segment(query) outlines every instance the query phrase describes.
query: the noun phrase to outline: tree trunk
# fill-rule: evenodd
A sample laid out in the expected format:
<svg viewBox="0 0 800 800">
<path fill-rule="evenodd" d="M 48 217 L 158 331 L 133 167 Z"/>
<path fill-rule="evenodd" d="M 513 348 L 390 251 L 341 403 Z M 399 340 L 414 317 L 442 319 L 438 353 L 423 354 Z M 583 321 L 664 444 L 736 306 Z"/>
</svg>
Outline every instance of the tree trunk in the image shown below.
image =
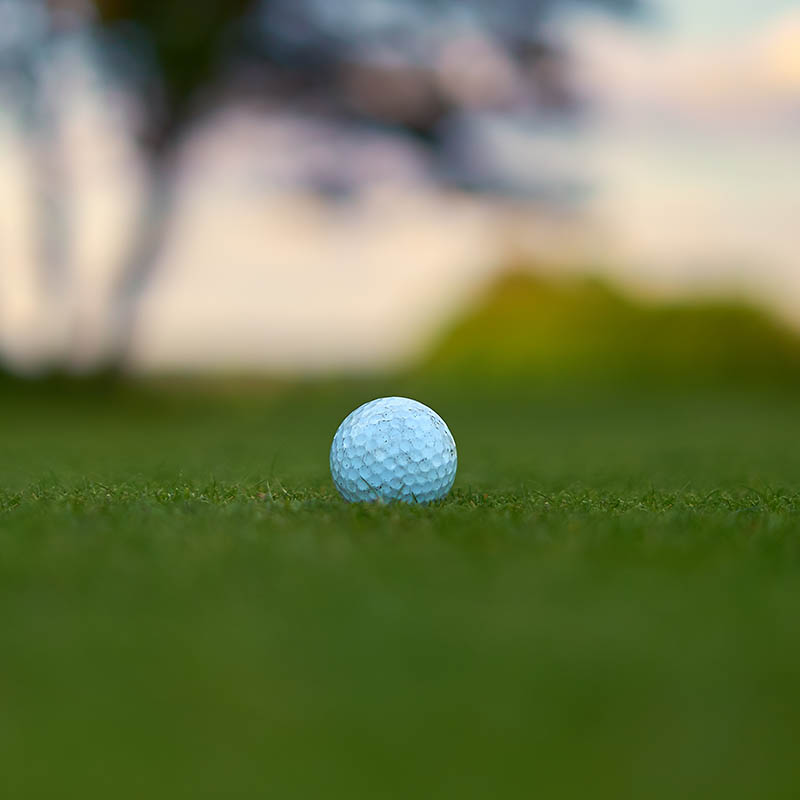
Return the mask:
<svg viewBox="0 0 800 800">
<path fill-rule="evenodd" d="M 174 213 L 176 186 L 176 147 L 173 141 L 151 153 L 149 168 L 148 184 L 135 235 L 128 255 L 124 262 L 111 298 L 111 333 L 107 358 L 103 371 L 122 372 L 129 366 L 132 347 L 136 329 L 136 318 L 141 298 L 155 272 L 162 254 Z"/>
</svg>

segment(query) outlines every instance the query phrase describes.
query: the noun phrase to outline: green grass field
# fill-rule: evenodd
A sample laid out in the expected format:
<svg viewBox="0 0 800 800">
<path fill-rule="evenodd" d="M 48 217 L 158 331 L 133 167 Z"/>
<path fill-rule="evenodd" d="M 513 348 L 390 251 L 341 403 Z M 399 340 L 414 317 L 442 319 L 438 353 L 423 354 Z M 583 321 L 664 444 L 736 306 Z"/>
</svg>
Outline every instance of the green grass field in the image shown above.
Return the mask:
<svg viewBox="0 0 800 800">
<path fill-rule="evenodd" d="M 535 390 L 526 383 L 483 386 L 387 380 L 343 383 L 74 387 L 3 384 L 0 408 L 0 795 L 7 797 L 525 798 L 530 797 L 796 797 L 800 774 L 796 750 L 800 729 L 800 394 L 778 389 L 646 389 L 574 384 Z M 339 421 L 359 402 L 388 393 L 408 394 L 432 405 L 447 419 L 459 446 L 460 467 L 453 496 L 432 507 L 346 506 L 331 489 L 327 466 L 328 444 Z"/>
</svg>

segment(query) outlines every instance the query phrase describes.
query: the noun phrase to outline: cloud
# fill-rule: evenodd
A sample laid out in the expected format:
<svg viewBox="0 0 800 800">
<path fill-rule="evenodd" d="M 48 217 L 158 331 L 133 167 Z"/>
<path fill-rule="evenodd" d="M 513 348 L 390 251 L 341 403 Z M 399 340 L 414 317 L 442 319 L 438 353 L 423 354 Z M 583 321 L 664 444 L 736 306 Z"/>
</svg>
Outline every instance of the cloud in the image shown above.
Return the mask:
<svg viewBox="0 0 800 800">
<path fill-rule="evenodd" d="M 800 12 L 790 11 L 759 27 L 708 40 L 592 16 L 573 21 L 563 34 L 567 46 L 574 55 L 573 82 L 578 89 L 600 113 L 647 118 L 677 118 L 697 121 L 767 125 L 796 120 L 800 106 Z"/>
</svg>

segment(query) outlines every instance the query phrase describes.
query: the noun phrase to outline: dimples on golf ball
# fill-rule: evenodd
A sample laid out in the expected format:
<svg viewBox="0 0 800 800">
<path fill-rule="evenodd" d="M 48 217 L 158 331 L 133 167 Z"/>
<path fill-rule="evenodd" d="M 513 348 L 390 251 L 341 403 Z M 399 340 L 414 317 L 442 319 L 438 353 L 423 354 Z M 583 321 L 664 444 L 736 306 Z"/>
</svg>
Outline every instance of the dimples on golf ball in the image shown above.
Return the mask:
<svg viewBox="0 0 800 800">
<path fill-rule="evenodd" d="M 456 445 L 447 425 L 433 410 L 414 400 L 398 397 L 375 399 L 359 407 L 346 417 L 335 434 L 330 453 L 330 467 L 334 483 L 346 501 L 396 501 L 425 503 L 445 496 L 452 486 L 457 468 Z"/>
</svg>

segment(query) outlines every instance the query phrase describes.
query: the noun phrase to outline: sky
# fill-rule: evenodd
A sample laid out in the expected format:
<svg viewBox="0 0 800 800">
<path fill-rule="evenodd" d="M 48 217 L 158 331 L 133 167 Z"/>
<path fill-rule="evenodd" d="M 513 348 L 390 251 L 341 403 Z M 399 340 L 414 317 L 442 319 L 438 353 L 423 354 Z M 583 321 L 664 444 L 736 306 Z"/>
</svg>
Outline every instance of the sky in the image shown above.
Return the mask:
<svg viewBox="0 0 800 800">
<path fill-rule="evenodd" d="M 595 109 L 609 117 L 624 111 L 627 117 L 654 120 L 659 124 L 666 118 L 681 116 L 686 120 L 713 122 L 718 119 L 741 130 L 772 125 L 779 127 L 800 119 L 800 4 L 773 0 L 761 3 L 739 0 L 727 3 L 704 0 L 692 3 L 682 0 L 658 0 L 657 12 L 646 22 L 626 22 L 595 14 L 571 18 L 562 32 L 575 61 L 577 82 L 587 96 L 595 100 Z"/>
<path fill-rule="evenodd" d="M 650 0 L 656 21 L 670 35 L 679 39 L 701 41 L 712 41 L 726 38 L 732 35 L 741 35 L 783 14 L 798 10 L 798 0 Z"/>
</svg>

